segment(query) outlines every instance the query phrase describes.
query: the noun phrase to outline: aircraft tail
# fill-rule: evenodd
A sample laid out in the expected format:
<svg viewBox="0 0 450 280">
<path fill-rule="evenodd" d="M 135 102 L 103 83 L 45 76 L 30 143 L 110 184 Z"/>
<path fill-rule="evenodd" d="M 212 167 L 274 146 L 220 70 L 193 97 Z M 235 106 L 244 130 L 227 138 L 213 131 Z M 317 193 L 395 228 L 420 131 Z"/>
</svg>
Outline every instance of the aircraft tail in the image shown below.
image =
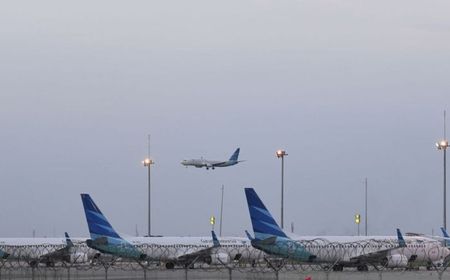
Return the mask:
<svg viewBox="0 0 450 280">
<path fill-rule="evenodd" d="M 212 233 L 213 247 L 221 247 L 221 245 L 213 229 L 211 232 Z"/>
<path fill-rule="evenodd" d="M 397 234 L 398 242 L 400 247 L 406 247 L 406 243 L 400 230 L 400 229 L 397 228 Z"/>
<path fill-rule="evenodd" d="M 445 228 L 441 227 L 441 230 L 443 234 L 445 242 L 446 247 L 450 247 L 450 240 L 449 242 L 450 237 Z"/>
<path fill-rule="evenodd" d="M 246 235 L 249 240 L 252 241 L 254 239 L 246 229 L 245 231 Z"/>
<path fill-rule="evenodd" d="M 66 232 L 65 231 L 66 243 L 67 247 L 73 247 L 74 245 L 70 238 L 68 233 Z"/>
<path fill-rule="evenodd" d="M 240 148 L 237 148 L 230 158 L 229 161 L 238 161 L 239 154 L 240 150 Z"/>
<path fill-rule="evenodd" d="M 106 218 L 102 213 L 90 196 L 89 194 L 81 194 L 83 204 L 87 222 L 91 239 L 95 240 L 99 238 L 104 237 L 116 239 L 122 239 L 113 228 Z"/>
<path fill-rule="evenodd" d="M 450 237 L 447 232 L 443 227 L 441 227 L 441 231 L 442 231 L 444 237 L 446 238 L 450 238 Z"/>
<path fill-rule="evenodd" d="M 245 192 L 252 224 L 256 240 L 264 240 L 271 237 L 282 237 L 287 238 L 286 234 L 283 231 L 278 225 L 257 194 L 253 188 L 245 188 Z"/>
<path fill-rule="evenodd" d="M 88 247 L 95 249 L 103 253 L 111 254 L 120 257 L 143 260 L 147 258 L 147 255 L 142 253 L 138 248 L 119 236 L 117 232 L 113 229 L 111 225 L 95 203 L 89 195 L 90 194 L 81 194 L 82 199 L 91 239 L 85 240 Z"/>
</svg>

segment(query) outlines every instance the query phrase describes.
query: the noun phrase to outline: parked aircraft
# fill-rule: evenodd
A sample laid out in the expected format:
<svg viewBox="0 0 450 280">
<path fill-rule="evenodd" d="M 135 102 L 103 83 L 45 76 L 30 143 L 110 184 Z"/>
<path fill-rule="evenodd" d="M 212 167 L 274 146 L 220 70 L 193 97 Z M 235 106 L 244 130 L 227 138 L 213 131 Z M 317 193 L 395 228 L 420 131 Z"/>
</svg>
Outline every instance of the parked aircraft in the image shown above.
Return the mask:
<svg viewBox="0 0 450 280">
<path fill-rule="evenodd" d="M 261 250 L 273 256 L 285 258 L 308 263 L 321 263 L 332 265 L 334 270 L 342 270 L 344 266 L 353 266 L 361 270 L 367 270 L 369 265 L 380 265 L 391 268 L 406 267 L 413 264 L 420 265 L 425 265 L 429 268 L 442 265 L 445 259 L 450 253 L 449 249 L 443 246 L 439 241 L 423 236 L 414 236 L 403 238 L 401 232 L 397 229 L 397 237 L 391 236 L 313 236 L 289 237 L 278 225 L 253 188 L 246 188 L 245 192 L 254 233 L 254 238 L 247 233 L 253 247 Z"/>
<path fill-rule="evenodd" d="M 2 257 L 8 260 L 18 260 L 28 262 L 29 266 L 36 267 L 41 263 L 42 263 L 50 267 L 59 262 L 72 263 L 84 263 L 89 261 L 90 255 L 84 243 L 84 239 L 76 239 L 76 247 L 66 232 L 65 234 L 66 238 L 0 238 L 0 247 L 3 253 Z M 85 247 L 84 251 L 81 247 Z"/>
<path fill-rule="evenodd" d="M 229 237 L 218 239 L 213 231 L 212 238 L 208 237 L 131 237 L 127 240 L 121 237 L 113 228 L 106 218 L 92 199 L 88 194 L 81 194 L 83 205 L 91 238 L 86 241 L 88 246 L 103 253 L 138 261 L 153 261 L 165 263 L 166 268 L 171 269 L 178 265 L 190 267 L 196 263 L 219 264 L 226 264 L 236 261 L 253 261 L 262 259 L 263 255 L 260 251 L 253 249 L 249 242 L 246 238 L 234 237 Z"/>
<path fill-rule="evenodd" d="M 208 170 L 209 168 L 214 169 L 216 168 L 214 167 L 225 167 L 235 165 L 242 161 L 238 160 L 240 149 L 241 148 L 237 148 L 230 158 L 231 159 L 223 161 L 211 160 L 207 160 L 202 158 L 200 159 L 196 159 L 184 160 L 180 163 L 186 167 L 191 166 L 193 166 L 197 168 L 201 168 L 204 167 Z"/>
</svg>

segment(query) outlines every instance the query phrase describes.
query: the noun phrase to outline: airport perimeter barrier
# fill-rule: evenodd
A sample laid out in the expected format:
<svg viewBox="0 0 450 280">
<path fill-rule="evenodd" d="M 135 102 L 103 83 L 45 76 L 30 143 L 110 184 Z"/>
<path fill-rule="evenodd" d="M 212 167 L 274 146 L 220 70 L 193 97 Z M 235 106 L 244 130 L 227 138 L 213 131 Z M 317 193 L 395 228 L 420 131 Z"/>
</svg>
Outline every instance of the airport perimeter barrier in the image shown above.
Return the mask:
<svg viewBox="0 0 450 280">
<path fill-rule="evenodd" d="M 293 258 L 285 258 L 273 256 L 251 247 L 233 245 L 217 247 L 211 250 L 211 255 L 191 257 L 198 248 L 182 244 L 164 245 L 149 244 L 137 245 L 136 248 L 145 254 L 146 259 L 136 260 L 104 254 L 90 248 L 84 242 L 76 242 L 72 248 L 64 245 L 0 245 L 0 249 L 9 255 L 5 258 L 0 260 L 0 279 L 7 279 L 4 275 L 16 275 L 25 271 L 29 271 L 29 278 L 40 277 L 43 273 L 47 277 L 59 271 L 68 277 L 82 273 L 103 273 L 108 280 L 108 271 L 120 271 L 131 274 L 139 272 L 145 280 L 148 274 L 155 271 L 186 270 L 186 280 L 188 276 L 188 271 L 202 271 L 206 272 L 223 271 L 232 279 L 233 273 L 272 273 L 278 278 L 279 273 L 297 272 L 301 273 L 316 272 L 363 271 L 377 271 L 381 273 L 396 270 L 424 271 L 428 270 L 436 272 L 440 279 L 445 272 L 449 263 L 448 250 L 438 241 L 425 241 L 401 247 L 397 241 L 389 240 L 365 240 L 354 242 L 342 243 L 330 242 L 324 239 L 317 239 L 309 241 L 297 241 L 317 258 L 309 260 L 297 260 Z M 354 256 L 367 256 L 347 267 Z M 383 257 L 383 251 L 392 250 L 393 257 Z M 290 252 L 290 247 L 279 247 L 279 252 Z M 174 256 L 179 256 L 176 262 Z M 324 262 L 318 260 L 329 260 Z"/>
</svg>

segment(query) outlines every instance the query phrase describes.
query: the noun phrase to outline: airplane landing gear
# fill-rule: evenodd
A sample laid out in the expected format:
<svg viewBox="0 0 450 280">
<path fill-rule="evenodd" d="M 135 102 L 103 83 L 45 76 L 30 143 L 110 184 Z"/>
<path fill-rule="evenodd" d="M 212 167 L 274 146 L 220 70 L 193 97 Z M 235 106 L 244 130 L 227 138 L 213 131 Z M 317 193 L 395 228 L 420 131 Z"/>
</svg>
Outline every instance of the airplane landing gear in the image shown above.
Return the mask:
<svg viewBox="0 0 450 280">
<path fill-rule="evenodd" d="M 363 264 L 359 265 L 357 267 L 358 272 L 359 271 L 368 271 L 368 269 L 367 265 Z"/>
</svg>

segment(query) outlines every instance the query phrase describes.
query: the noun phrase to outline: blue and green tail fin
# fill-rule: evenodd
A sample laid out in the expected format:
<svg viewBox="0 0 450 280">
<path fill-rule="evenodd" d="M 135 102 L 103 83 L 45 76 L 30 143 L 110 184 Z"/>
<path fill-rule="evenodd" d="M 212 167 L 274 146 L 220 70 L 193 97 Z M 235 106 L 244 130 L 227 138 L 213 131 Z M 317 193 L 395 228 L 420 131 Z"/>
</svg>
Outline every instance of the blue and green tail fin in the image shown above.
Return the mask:
<svg viewBox="0 0 450 280">
<path fill-rule="evenodd" d="M 66 232 L 65 231 L 66 245 L 68 247 L 73 247 L 74 245 L 70 238 L 69 234 Z"/>
<path fill-rule="evenodd" d="M 214 230 L 212 230 L 211 233 L 212 233 L 213 247 L 220 247 L 221 245 L 216 235 Z"/>
<path fill-rule="evenodd" d="M 450 237 L 448 233 L 445 228 L 441 227 L 441 230 L 444 237 L 445 242 L 445 246 L 448 247 L 450 247 Z"/>
<path fill-rule="evenodd" d="M 239 154 L 240 150 L 240 148 L 237 148 L 230 158 L 229 160 L 232 161 L 238 161 Z"/>
<path fill-rule="evenodd" d="M 400 229 L 397 228 L 396 232 L 397 231 L 398 242 L 400 247 L 406 247 L 406 243 L 400 230 Z"/>
<path fill-rule="evenodd" d="M 92 199 L 89 194 L 81 194 L 83 204 L 85 213 L 90 235 L 92 240 L 96 240 L 97 239 L 106 237 L 109 242 L 116 243 L 123 240 L 119 235 L 113 228 L 112 226 Z"/>
<path fill-rule="evenodd" d="M 283 231 L 278 225 L 257 194 L 253 188 L 245 188 L 245 192 L 247 200 L 249 211 L 253 229 L 255 235 L 255 239 L 259 240 L 263 240 L 274 236 L 277 237 L 287 238 L 286 234 Z"/>
</svg>

